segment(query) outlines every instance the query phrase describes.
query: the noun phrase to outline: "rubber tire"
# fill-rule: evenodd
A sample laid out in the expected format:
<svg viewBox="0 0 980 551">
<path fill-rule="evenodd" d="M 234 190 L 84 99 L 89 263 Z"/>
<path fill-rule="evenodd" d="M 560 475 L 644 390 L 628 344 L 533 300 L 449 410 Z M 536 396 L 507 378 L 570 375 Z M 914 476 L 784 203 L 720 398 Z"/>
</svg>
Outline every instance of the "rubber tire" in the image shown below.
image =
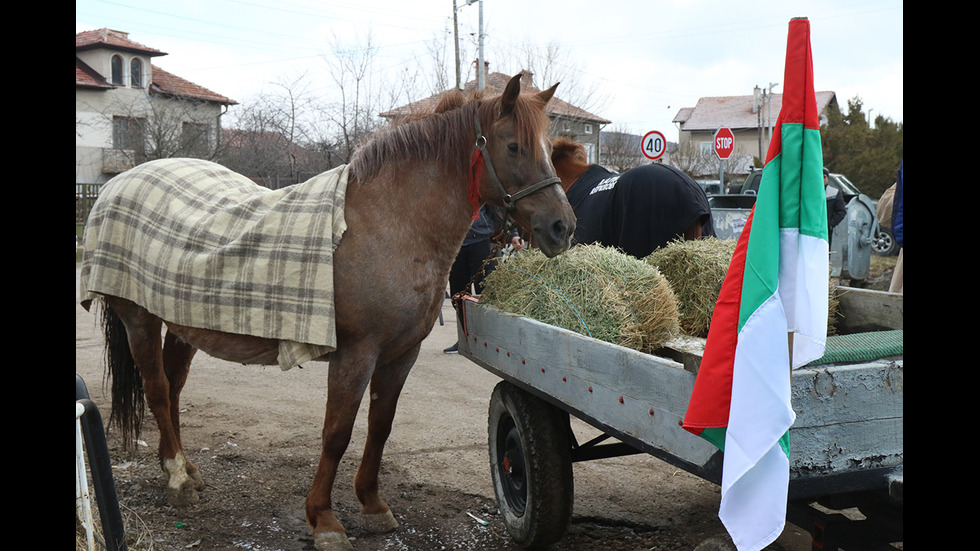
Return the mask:
<svg viewBox="0 0 980 551">
<path fill-rule="evenodd" d="M 516 544 L 524 548 L 545 547 L 559 541 L 569 528 L 571 518 L 574 492 L 568 428 L 569 414 L 503 380 L 494 389 L 490 400 L 488 434 L 491 475 L 500 511 L 506 528 Z"/>
<path fill-rule="evenodd" d="M 891 230 L 885 229 L 879 229 L 879 234 L 872 243 L 872 252 L 879 256 L 896 256 L 898 253 L 898 247 Z"/>
</svg>

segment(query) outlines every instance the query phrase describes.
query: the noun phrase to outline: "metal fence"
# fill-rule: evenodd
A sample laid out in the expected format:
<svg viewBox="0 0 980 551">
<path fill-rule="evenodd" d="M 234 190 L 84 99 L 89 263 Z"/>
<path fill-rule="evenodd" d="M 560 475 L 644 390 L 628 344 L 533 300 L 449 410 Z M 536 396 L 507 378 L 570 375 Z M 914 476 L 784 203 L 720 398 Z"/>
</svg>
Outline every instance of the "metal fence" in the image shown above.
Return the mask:
<svg viewBox="0 0 980 551">
<path fill-rule="evenodd" d="M 76 183 L 76 234 L 80 236 L 86 222 L 92 206 L 99 194 L 102 184 L 90 183 Z"/>
</svg>

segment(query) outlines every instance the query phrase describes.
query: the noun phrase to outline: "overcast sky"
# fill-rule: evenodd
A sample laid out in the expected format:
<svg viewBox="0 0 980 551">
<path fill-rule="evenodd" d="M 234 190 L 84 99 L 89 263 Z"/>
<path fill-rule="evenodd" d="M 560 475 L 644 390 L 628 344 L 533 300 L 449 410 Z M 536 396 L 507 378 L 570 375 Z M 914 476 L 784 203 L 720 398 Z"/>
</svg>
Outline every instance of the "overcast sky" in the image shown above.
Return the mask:
<svg viewBox="0 0 980 551">
<path fill-rule="evenodd" d="M 788 22 L 799 15 L 810 20 L 816 91 L 835 91 L 842 110 L 854 96 L 862 99 L 865 112 L 903 122 L 903 2 L 879 0 L 756 0 L 739 2 L 730 0 L 483 0 L 485 51 L 491 70 L 514 75 L 522 68 L 503 66 L 493 60 L 514 57 L 520 44 L 557 44 L 568 53 L 563 68 L 580 87 L 596 87 L 604 102 L 592 112 L 636 134 L 658 129 L 674 142 L 678 131 L 671 121 L 681 107 L 693 107 L 702 96 L 750 95 L 756 85 L 781 93 Z M 130 33 L 131 40 L 168 53 L 152 62 L 177 75 L 242 103 L 268 87 L 270 82 L 287 80 L 305 72 L 321 79 L 324 94 L 330 94 L 324 58 L 332 40 L 358 45 L 370 33 L 378 51 L 373 68 L 377 76 L 394 75 L 407 66 L 431 65 L 425 42 L 444 38 L 452 56 L 452 0 L 169 0 L 76 0 L 76 32 L 105 27 Z M 468 55 L 475 52 L 480 7 L 457 0 L 462 48 Z M 558 97 L 570 97 L 571 92 L 559 86 Z M 554 84 L 535 82 L 541 89 Z M 463 59 L 464 69 L 473 59 Z"/>
</svg>

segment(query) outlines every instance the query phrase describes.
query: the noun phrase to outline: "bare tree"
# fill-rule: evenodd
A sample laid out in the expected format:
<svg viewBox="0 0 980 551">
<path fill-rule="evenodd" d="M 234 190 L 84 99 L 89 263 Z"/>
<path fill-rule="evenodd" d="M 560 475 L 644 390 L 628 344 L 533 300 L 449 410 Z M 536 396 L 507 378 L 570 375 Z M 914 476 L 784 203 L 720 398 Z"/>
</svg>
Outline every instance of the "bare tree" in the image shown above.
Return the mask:
<svg viewBox="0 0 980 551">
<path fill-rule="evenodd" d="M 228 146 L 221 160 L 226 166 L 250 177 L 263 178 L 283 177 L 294 178 L 301 173 L 320 172 L 333 166 L 329 159 L 317 154 L 318 144 L 323 141 L 324 130 L 318 116 L 323 110 L 320 99 L 311 91 L 312 85 L 308 74 L 304 73 L 298 76 L 284 77 L 270 84 L 269 89 L 243 103 L 237 114 L 233 129 L 226 132 Z"/>
<path fill-rule="evenodd" d="M 601 93 L 596 83 L 590 83 L 581 77 L 585 74 L 580 64 L 575 61 L 571 50 L 554 41 L 542 45 L 527 41 L 505 53 L 499 53 L 505 48 L 495 47 L 496 54 L 500 56 L 501 67 L 515 67 L 532 72 L 535 85 L 539 88 L 547 88 L 560 81 L 561 85 L 557 94 L 561 99 L 584 110 L 594 113 L 601 111 L 609 103 L 609 98 Z"/>
<path fill-rule="evenodd" d="M 695 178 L 717 176 L 719 172 L 719 161 L 714 152 L 704 152 L 698 143 L 689 142 L 685 145 L 680 147 L 670 155 L 670 163 L 687 174 Z M 730 174 L 730 169 L 725 171 Z M 726 161 L 726 165 L 730 164 Z"/>
<path fill-rule="evenodd" d="M 630 134 L 624 125 L 617 125 L 611 130 L 602 132 L 602 156 L 603 164 L 609 168 L 618 172 L 622 172 L 648 162 L 640 150 L 641 137 L 635 134 Z"/>
<path fill-rule="evenodd" d="M 337 128 L 339 154 L 344 158 L 343 162 L 347 162 L 361 140 L 375 130 L 381 124 L 377 116 L 380 111 L 378 90 L 373 86 L 371 69 L 378 50 L 373 44 L 370 31 L 363 44 L 344 45 L 335 36 L 331 44 L 331 57 L 325 58 L 329 68 L 329 73 L 334 85 L 334 90 L 339 96 L 334 105 L 326 111 L 326 116 Z"/>
<path fill-rule="evenodd" d="M 113 100 L 103 111 L 107 125 L 111 128 L 113 147 L 109 150 L 116 157 L 115 162 L 133 166 L 150 160 L 175 157 L 190 157 L 213 159 L 219 154 L 220 116 L 216 116 L 213 106 L 204 101 L 180 97 L 153 97 L 142 94 L 120 95 L 113 96 Z"/>
</svg>

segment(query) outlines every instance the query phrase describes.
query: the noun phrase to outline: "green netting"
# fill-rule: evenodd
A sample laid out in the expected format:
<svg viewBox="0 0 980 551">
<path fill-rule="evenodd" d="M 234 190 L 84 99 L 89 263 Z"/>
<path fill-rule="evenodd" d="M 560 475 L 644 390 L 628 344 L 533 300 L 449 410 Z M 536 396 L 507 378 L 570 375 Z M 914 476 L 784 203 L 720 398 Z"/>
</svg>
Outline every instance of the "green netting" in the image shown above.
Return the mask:
<svg viewBox="0 0 980 551">
<path fill-rule="evenodd" d="M 831 363 L 869 361 L 885 357 L 903 354 L 903 330 L 891 330 L 840 335 L 828 336 L 824 356 L 810 365 L 817 365 Z"/>
</svg>

